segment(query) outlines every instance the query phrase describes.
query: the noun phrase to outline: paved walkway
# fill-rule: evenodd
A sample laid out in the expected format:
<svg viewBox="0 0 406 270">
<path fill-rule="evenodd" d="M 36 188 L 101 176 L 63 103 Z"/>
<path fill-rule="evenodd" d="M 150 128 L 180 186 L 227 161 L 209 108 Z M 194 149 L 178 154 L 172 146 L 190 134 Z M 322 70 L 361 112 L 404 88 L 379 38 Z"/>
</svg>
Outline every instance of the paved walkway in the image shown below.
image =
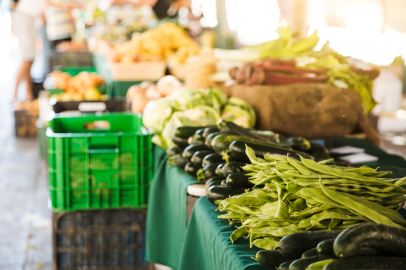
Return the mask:
<svg viewBox="0 0 406 270">
<path fill-rule="evenodd" d="M 52 263 L 51 212 L 48 208 L 48 202 L 47 173 L 44 161 L 40 159 L 38 145 L 36 138 L 15 138 L 14 133 L 14 124 L 13 109 L 10 103 L 13 89 L 15 72 L 18 64 L 18 56 L 15 48 L 10 54 L 4 50 L 0 52 L 0 179 L 0 270 L 29 270 L 38 269 L 52 270 Z M 2 20 L 0 25 L 4 25 Z"/>
</svg>

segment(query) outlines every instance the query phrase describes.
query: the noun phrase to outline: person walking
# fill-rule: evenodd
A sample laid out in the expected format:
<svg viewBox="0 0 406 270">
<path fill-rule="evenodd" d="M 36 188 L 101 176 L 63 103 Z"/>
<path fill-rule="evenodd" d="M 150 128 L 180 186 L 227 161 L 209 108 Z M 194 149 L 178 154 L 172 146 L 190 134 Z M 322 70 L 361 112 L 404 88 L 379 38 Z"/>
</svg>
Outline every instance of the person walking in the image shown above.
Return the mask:
<svg viewBox="0 0 406 270">
<path fill-rule="evenodd" d="M 18 0 L 20 1 L 15 1 L 12 13 L 12 30 L 15 36 L 18 40 L 18 44 L 20 55 L 22 60 L 17 72 L 14 94 L 14 99 L 16 99 L 19 85 L 22 81 L 26 81 L 26 100 L 33 100 L 33 95 L 31 77 L 30 73 L 33 62 L 35 58 L 36 20 L 42 15 L 44 6 L 45 0 Z"/>
</svg>

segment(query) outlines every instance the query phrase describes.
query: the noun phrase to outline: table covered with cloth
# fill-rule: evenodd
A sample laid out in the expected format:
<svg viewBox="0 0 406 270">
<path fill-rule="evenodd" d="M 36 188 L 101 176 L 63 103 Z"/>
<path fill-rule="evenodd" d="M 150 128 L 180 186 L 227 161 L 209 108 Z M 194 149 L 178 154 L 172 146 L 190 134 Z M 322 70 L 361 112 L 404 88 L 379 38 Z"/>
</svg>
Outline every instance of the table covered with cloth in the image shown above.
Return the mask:
<svg viewBox="0 0 406 270">
<path fill-rule="evenodd" d="M 188 175 L 180 169 L 166 164 L 167 158 L 163 149 L 155 147 L 155 176 L 151 185 L 148 210 L 147 227 L 147 260 L 151 262 L 166 265 L 175 270 L 224 270 L 228 269 L 239 270 L 256 270 L 267 269 L 252 259 L 259 249 L 249 247 L 248 239 L 240 239 L 233 245 L 229 237 L 236 226 L 230 226 L 226 220 L 221 220 L 216 217 L 221 213 L 216 210 L 216 206 L 207 201 L 206 197 L 199 198 L 195 204 L 188 226 L 186 219 L 186 206 L 187 186 L 196 182 L 195 178 Z M 364 140 L 345 138 L 331 138 L 322 141 L 329 148 L 344 146 L 352 146 L 365 149 L 365 153 L 378 157 L 378 161 L 362 164 L 356 166 L 366 165 L 374 168 L 378 167 L 382 170 L 388 170 L 393 172 L 393 178 L 406 176 L 406 161 L 401 157 L 392 155 Z M 406 217 L 406 212 L 402 209 L 400 213 Z"/>
</svg>

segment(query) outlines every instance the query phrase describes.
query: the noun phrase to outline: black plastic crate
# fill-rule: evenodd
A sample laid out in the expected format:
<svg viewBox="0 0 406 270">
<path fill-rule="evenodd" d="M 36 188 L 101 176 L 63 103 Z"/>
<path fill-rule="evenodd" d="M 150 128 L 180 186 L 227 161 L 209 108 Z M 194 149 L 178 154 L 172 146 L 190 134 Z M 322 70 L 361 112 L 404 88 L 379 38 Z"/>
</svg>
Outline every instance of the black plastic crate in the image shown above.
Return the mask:
<svg viewBox="0 0 406 270">
<path fill-rule="evenodd" d="M 55 68 L 59 66 L 66 67 L 93 67 L 94 65 L 93 66 L 92 54 L 88 51 L 68 51 L 64 52 L 53 52 L 50 58 L 50 69 L 51 71 L 55 70 Z"/>
<path fill-rule="evenodd" d="M 125 99 L 110 99 L 112 100 L 100 101 L 70 101 L 62 102 L 58 101 L 51 104 L 52 108 L 55 113 L 72 112 L 84 112 L 88 113 L 101 112 L 126 112 L 131 110 L 130 103 Z"/>
<path fill-rule="evenodd" d="M 54 270 L 92 269 L 97 270 L 151 270 L 153 266 L 145 260 L 146 226 L 146 209 L 120 209 L 118 210 L 92 210 L 61 213 L 53 213 L 53 254 L 54 258 L 53 265 Z"/>
<path fill-rule="evenodd" d="M 16 110 L 14 111 L 15 123 L 15 133 L 17 137 L 32 137 L 37 135 L 37 130 L 36 123 L 38 119 L 38 114 L 34 114 L 28 111 L 22 110 Z"/>
</svg>

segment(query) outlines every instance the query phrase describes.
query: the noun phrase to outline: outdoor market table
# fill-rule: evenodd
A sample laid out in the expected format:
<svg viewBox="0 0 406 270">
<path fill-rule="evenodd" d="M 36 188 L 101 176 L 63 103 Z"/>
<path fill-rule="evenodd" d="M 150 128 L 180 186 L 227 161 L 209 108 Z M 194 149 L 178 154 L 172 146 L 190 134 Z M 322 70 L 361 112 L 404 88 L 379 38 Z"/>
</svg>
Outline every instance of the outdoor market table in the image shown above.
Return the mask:
<svg viewBox="0 0 406 270">
<path fill-rule="evenodd" d="M 155 174 L 150 191 L 147 222 L 147 260 L 151 262 L 166 265 L 175 270 L 201 270 L 226 269 L 241 270 L 266 269 L 250 258 L 255 256 L 256 248 L 249 249 L 248 239 L 241 239 L 234 244 L 228 239 L 235 226 L 230 226 L 224 221 L 216 218 L 220 213 L 215 211 L 216 206 L 209 203 L 205 197 L 198 199 L 193 210 L 189 225 L 186 224 L 186 206 L 187 186 L 196 183 L 196 179 L 188 175 L 180 169 L 166 164 L 167 157 L 163 148 L 155 147 L 155 160 L 154 164 Z M 325 145 L 329 148 L 349 145 L 365 149 L 365 153 L 379 157 L 378 161 L 359 165 L 367 165 L 371 167 L 378 167 L 382 170 L 388 170 L 393 171 L 392 178 L 406 176 L 406 161 L 401 157 L 388 154 L 381 149 L 364 140 L 345 138 L 333 138 L 324 140 Z M 405 216 L 406 212 L 402 209 L 401 214 Z"/>
</svg>

